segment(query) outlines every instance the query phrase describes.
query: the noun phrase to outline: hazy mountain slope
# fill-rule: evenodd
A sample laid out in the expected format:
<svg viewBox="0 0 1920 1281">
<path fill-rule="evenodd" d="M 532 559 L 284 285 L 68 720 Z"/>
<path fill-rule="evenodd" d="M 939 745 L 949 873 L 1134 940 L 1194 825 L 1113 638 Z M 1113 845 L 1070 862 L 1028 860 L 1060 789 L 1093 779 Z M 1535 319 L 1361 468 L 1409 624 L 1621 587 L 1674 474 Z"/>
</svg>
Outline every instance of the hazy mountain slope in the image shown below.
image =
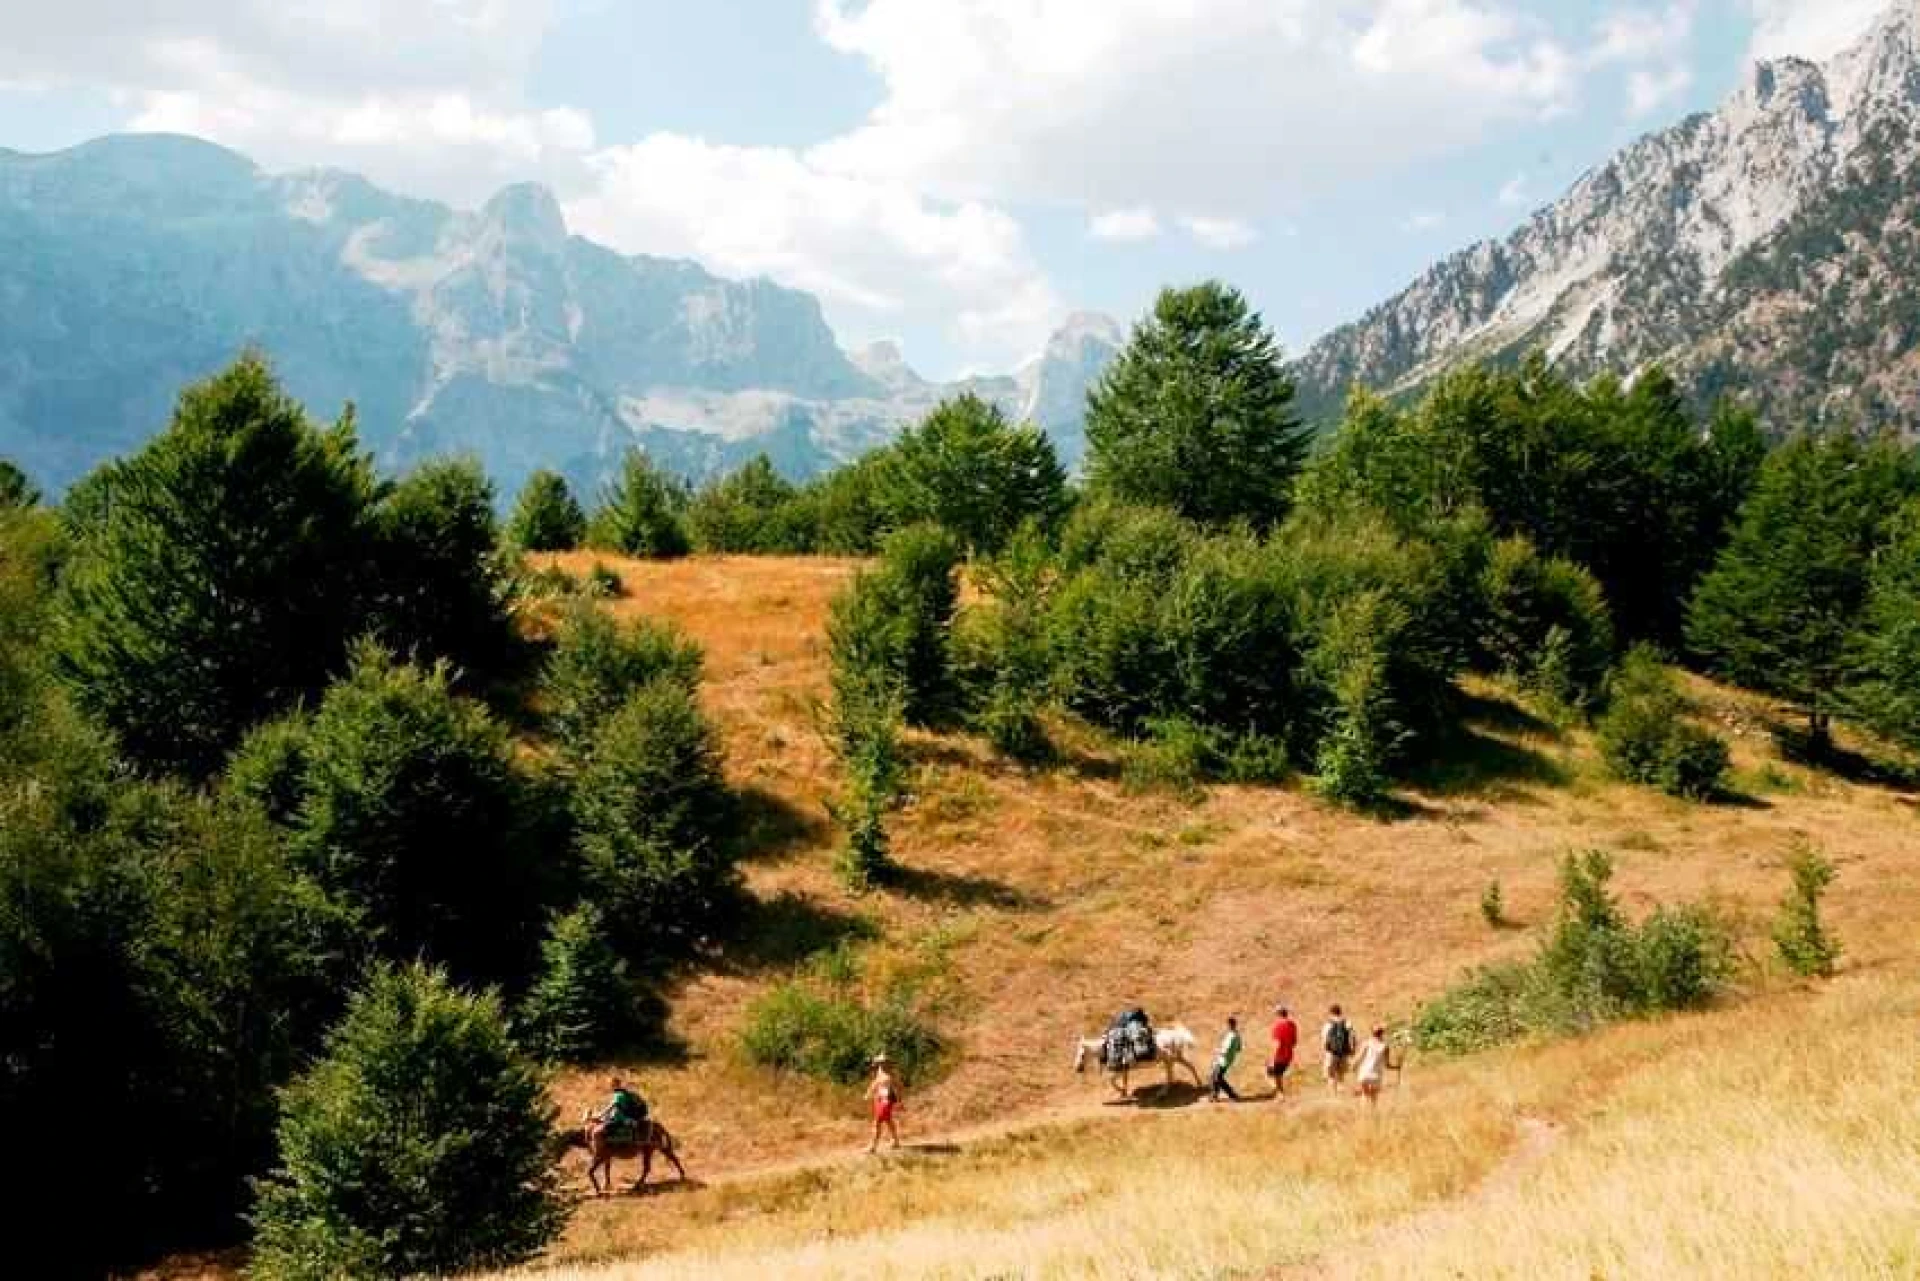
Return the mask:
<svg viewBox="0 0 1920 1281">
<path fill-rule="evenodd" d="M 937 385 L 915 376 L 896 350 L 871 373 L 841 350 L 813 296 L 762 280 L 726 281 L 689 262 L 619 254 L 570 234 L 554 197 L 538 185 L 511 186 L 474 213 L 397 196 L 345 172 L 268 175 L 240 156 L 192 138 L 114 137 L 45 157 L 0 153 L 0 449 L 55 490 L 162 426 L 178 389 L 254 343 L 269 352 L 293 393 L 322 415 L 355 401 L 366 441 L 392 467 L 451 450 L 477 453 L 508 492 L 535 466 L 560 467 L 590 486 L 628 444 L 639 443 L 676 468 L 698 475 L 765 449 L 791 474 L 803 475 L 880 443 L 957 386 L 979 390 L 1018 414 L 1042 387 L 1046 422 L 1074 452 L 1085 382 L 1104 365 L 1099 340 L 1113 325 L 1078 319 L 1058 361 L 1044 355 L 1026 375 Z"/>
<path fill-rule="evenodd" d="M 1334 411 L 1352 383 L 1406 389 L 1465 357 L 1501 358 L 1538 346 L 1576 375 L 1663 362 L 1708 394 L 1730 389 L 1753 399 L 1778 423 L 1839 415 L 1905 423 L 1911 416 L 1920 291 L 1912 282 L 1914 145 L 1920 114 L 1920 0 L 1900 0 L 1855 47 L 1823 65 L 1790 58 L 1758 65 L 1722 107 L 1643 138 L 1585 177 L 1506 240 L 1478 244 L 1435 266 L 1400 294 L 1316 343 L 1297 364 L 1304 400 L 1319 414 Z"/>
</svg>

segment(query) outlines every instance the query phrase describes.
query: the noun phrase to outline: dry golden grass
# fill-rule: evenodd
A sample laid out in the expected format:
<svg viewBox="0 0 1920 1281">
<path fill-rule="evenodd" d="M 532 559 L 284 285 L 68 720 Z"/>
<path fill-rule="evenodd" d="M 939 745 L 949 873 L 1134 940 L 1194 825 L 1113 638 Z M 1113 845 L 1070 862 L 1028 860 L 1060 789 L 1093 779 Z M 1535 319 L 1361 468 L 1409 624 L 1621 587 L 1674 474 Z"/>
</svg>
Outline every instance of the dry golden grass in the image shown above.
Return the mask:
<svg viewBox="0 0 1920 1281">
<path fill-rule="evenodd" d="M 1850 1032 L 1843 1062 L 1820 1059 L 1829 1001 L 1847 1017 L 1914 992 L 1861 976 L 1916 953 L 1920 822 L 1909 799 L 1781 762 L 1764 730 L 1765 704 L 1700 682 L 1693 691 L 1733 739 L 1742 803 L 1702 807 L 1607 782 L 1584 735 L 1559 733 L 1488 696 L 1469 742 L 1409 795 L 1406 818 L 1380 823 L 1335 811 L 1294 788 L 1216 788 L 1198 803 L 1127 793 L 1101 756 L 1054 772 L 1012 769 L 966 739 L 916 738 L 915 798 L 900 818 L 895 848 L 915 876 L 904 891 L 852 899 L 833 882 L 823 802 L 835 778 L 810 710 L 825 691 L 825 605 L 856 567 L 852 562 L 698 558 L 666 565 L 615 562 L 630 592 L 611 609 L 673 618 L 708 648 L 708 706 L 724 731 L 734 780 L 758 798 L 766 849 L 749 864 L 749 886 L 770 909 L 733 956 L 674 992 L 672 1030 L 685 1046 L 684 1062 L 624 1065 L 679 1136 L 702 1190 L 586 1206 L 552 1257 L 560 1265 L 676 1251 L 605 1275 L 1199 1275 L 1288 1264 L 1426 1274 L 1425 1251 L 1465 1276 L 1508 1265 L 1480 1244 L 1504 1224 L 1515 1271 L 1617 1275 L 1716 1271 L 1681 1247 L 1686 1186 L 1741 1188 L 1746 1149 L 1798 1105 L 1845 1122 L 1854 1096 L 1812 1094 L 1823 1076 L 1840 1082 L 1864 1047 Z M 1834 990 L 1427 1071 L 1373 1123 L 1351 1107 L 1112 1117 L 1093 1082 L 1066 1073 L 1070 1039 L 1131 1002 L 1210 1036 L 1229 1011 L 1259 1027 L 1278 997 L 1311 1018 L 1334 999 L 1366 1021 L 1403 1017 L 1466 968 L 1531 947 L 1528 930 L 1489 930 L 1476 909 L 1482 888 L 1497 877 L 1515 922 L 1537 927 L 1551 908 L 1557 859 L 1570 847 L 1605 846 L 1618 856 L 1617 887 L 1630 908 L 1708 897 L 1760 929 L 1785 885 L 1781 857 L 1800 838 L 1820 843 L 1842 868 L 1828 908 L 1854 974 Z M 872 1166 L 819 1160 L 865 1141 L 858 1098 L 745 1067 L 734 1046 L 743 1007 L 816 944 L 860 920 L 884 934 L 883 953 L 939 933 L 950 962 L 955 1063 L 941 1081 L 910 1084 L 909 1134 L 958 1138 L 964 1151 Z M 1716 1112 L 1737 1054 L 1785 1073 L 1805 1040 L 1808 1065 L 1759 1113 Z M 1667 1184 L 1635 1182 L 1636 1147 L 1691 1122 L 1697 1140 Z M 1581 1179 L 1616 1189 L 1621 1223 L 1581 1225 Z M 1852 1219 L 1836 1211 L 1831 1239 L 1806 1230 L 1809 1251 L 1871 1276 L 1872 1258 L 1836 1253 Z M 602 1089 L 598 1069 L 560 1082 L 560 1104 L 571 1115 Z M 1568 1136 L 1542 1154 L 1536 1120 L 1557 1122 Z M 1512 1221 L 1523 1209 L 1548 1227 L 1536 1238 Z M 1867 1159 L 1821 1169 L 1873 1175 Z M 1714 1135 L 1726 1128 L 1728 1161 L 1716 1166 Z M 1622 1254 L 1637 1234 L 1669 1244 Z M 1524 1181 L 1498 1173 L 1516 1160 L 1530 1163 Z M 1761 1252 L 1766 1233 L 1744 1232 L 1742 1248 Z M 1727 1042 L 1726 1057 L 1679 1050 Z"/>
</svg>

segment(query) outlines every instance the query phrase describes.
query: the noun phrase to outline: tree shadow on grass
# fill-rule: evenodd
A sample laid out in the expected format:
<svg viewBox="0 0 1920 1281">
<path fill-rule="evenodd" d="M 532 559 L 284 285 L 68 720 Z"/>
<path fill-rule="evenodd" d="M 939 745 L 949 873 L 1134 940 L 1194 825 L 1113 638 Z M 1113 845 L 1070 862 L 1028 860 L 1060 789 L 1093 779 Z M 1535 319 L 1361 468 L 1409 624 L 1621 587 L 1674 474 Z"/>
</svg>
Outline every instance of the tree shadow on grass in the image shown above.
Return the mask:
<svg viewBox="0 0 1920 1281">
<path fill-rule="evenodd" d="M 791 892 L 782 892 L 769 899 L 750 899 L 732 936 L 715 960 L 721 971 L 741 975 L 776 969 L 788 969 L 843 943 L 873 941 L 881 935 L 878 927 L 870 918 L 837 910 Z"/>
<path fill-rule="evenodd" d="M 1783 758 L 1792 763 L 1832 774 L 1846 781 L 1866 786 L 1910 788 L 1920 784 L 1920 773 L 1911 762 L 1880 754 L 1871 754 L 1830 740 L 1823 742 L 1816 740 L 1807 727 L 1775 720 L 1768 723 L 1767 728 Z"/>
<path fill-rule="evenodd" d="M 825 843 L 830 833 L 830 825 L 823 815 L 813 813 L 764 788 L 750 785 L 735 792 L 736 826 L 735 847 L 741 857 L 747 859 L 773 858 Z"/>
<path fill-rule="evenodd" d="M 1478 727 L 1497 735 L 1542 737 L 1556 742 L 1565 740 L 1565 732 L 1563 728 L 1536 715 L 1512 701 L 1462 692 L 1459 696 L 1458 719 L 1465 725 Z"/>
<path fill-rule="evenodd" d="M 890 872 L 886 882 L 887 887 L 907 897 L 958 907 L 991 907 L 1011 911 L 1043 909 L 1051 905 L 1047 901 L 1001 881 L 988 877 L 907 866 L 901 866 Z"/>
<path fill-rule="evenodd" d="M 1416 792 L 1439 797 L 1476 796 L 1509 802 L 1526 799 L 1524 786 L 1564 787 L 1571 782 L 1571 774 L 1561 763 L 1533 748 L 1485 733 L 1473 725 L 1464 722 L 1437 738 L 1404 772 L 1401 780 Z"/>
</svg>

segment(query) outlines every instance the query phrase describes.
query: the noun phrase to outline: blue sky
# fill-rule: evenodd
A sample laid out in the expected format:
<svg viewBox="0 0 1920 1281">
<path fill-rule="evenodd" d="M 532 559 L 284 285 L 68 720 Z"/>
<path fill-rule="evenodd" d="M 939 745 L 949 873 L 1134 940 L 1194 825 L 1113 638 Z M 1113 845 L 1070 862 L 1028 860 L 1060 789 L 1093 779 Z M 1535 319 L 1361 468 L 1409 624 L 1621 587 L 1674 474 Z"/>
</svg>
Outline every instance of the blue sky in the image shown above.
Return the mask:
<svg viewBox="0 0 1920 1281">
<path fill-rule="evenodd" d="M 1076 308 L 1134 317 L 1161 285 L 1217 275 L 1240 285 L 1293 349 L 1382 299 L 1447 251 L 1505 232 L 1626 141 L 1724 98 L 1754 56 L 1829 56 L 1861 30 L 1886 0 L 926 0 L 348 0 L 298 8 L 276 0 L 72 0 L 57 6 L 0 0 L 0 147 L 46 151 L 119 129 L 163 129 L 198 134 L 245 151 L 273 170 L 337 164 L 405 192 L 473 206 L 505 182 L 532 178 L 554 187 L 575 230 L 627 251 L 693 257 L 725 275 L 763 274 L 816 293 L 845 343 L 893 336 L 926 374 L 1011 367 Z"/>
</svg>

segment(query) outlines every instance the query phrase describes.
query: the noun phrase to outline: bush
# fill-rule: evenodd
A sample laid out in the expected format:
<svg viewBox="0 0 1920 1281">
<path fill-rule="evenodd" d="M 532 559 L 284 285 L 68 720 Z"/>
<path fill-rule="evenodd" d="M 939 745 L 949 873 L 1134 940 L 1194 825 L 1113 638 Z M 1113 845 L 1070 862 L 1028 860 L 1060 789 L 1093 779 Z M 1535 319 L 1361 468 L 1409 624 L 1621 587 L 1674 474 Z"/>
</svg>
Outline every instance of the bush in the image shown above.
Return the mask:
<svg viewBox="0 0 1920 1281">
<path fill-rule="evenodd" d="M 1476 971 L 1421 1010 L 1415 1026 L 1416 1041 L 1424 1048 L 1456 1053 L 1489 1047 L 1527 1035 L 1581 1032 L 1616 1018 L 1705 1006 L 1722 988 L 1732 973 L 1731 941 L 1725 923 L 1704 907 L 1658 908 L 1636 927 L 1624 919 L 1609 889 L 1613 861 L 1601 851 L 1568 856 L 1561 868 L 1561 901 L 1554 928 L 1532 961 Z"/>
<path fill-rule="evenodd" d="M 269 1281 L 332 1281 L 339 1277 L 407 1277 L 509 1267 L 529 1259 L 557 1235 L 566 1217 L 548 1153 L 554 1118 L 541 1077 L 513 1051 L 496 997 L 463 994 L 440 971 L 418 966 L 374 971 L 328 1039 L 325 1057 L 282 1094 L 279 1167 L 260 1186 L 251 1274 Z"/>
<path fill-rule="evenodd" d="M 1602 755 L 1615 774 L 1625 780 L 1657 786 L 1672 795 L 1694 799 L 1709 798 L 1723 788 L 1730 753 L 1723 740 L 1687 720 L 1688 704 L 1670 674 L 1650 648 L 1638 647 L 1629 652 L 1610 682 L 1608 707 L 1596 727 Z"/>
<path fill-rule="evenodd" d="M 230 760 L 225 777 L 225 791 L 256 806 L 270 820 L 286 828 L 297 824 L 306 796 L 306 781 L 309 765 L 310 717 L 298 713 L 258 726 L 239 746 Z"/>
<path fill-rule="evenodd" d="M 595 547 L 638 557 L 668 559 L 685 555 L 691 547 L 680 517 L 687 501 L 683 484 L 657 467 L 643 452 L 636 449 L 626 453 L 618 480 L 609 486 L 588 527 L 588 542 Z"/>
<path fill-rule="evenodd" d="M 537 470 L 528 479 L 521 491 L 505 529 L 505 541 L 511 547 L 524 551 L 562 551 L 577 548 L 584 540 L 586 533 L 586 517 L 563 476 L 548 470 Z"/>
<path fill-rule="evenodd" d="M 987 606 L 962 613 L 954 635 L 955 666 L 974 725 L 999 752 L 1015 760 L 1031 762 L 1045 759 L 1052 750 L 1039 716 L 1047 701 L 1053 674 L 1046 627 L 1048 605 L 1054 581 L 1050 552 L 1039 526 L 1030 523 L 1017 532 L 1002 555 L 980 567 L 989 598 Z"/>
<path fill-rule="evenodd" d="M 597 560 L 590 568 L 581 586 L 582 594 L 589 598 L 597 600 L 614 599 L 625 594 L 624 581 L 618 573 Z"/>
<path fill-rule="evenodd" d="M 41 500 L 41 494 L 22 469 L 9 460 L 0 457 L 0 507 L 29 508 L 38 505 Z"/>
<path fill-rule="evenodd" d="M 515 1023 L 516 1040 L 543 1058 L 579 1063 L 628 1046 L 645 1030 L 640 995 L 627 966 L 611 942 L 603 914 L 590 903 L 555 919 L 543 944 L 541 971 L 520 1006 Z"/>
<path fill-rule="evenodd" d="M 1389 682 L 1390 639 L 1403 628 L 1405 619 L 1399 603 L 1377 592 L 1364 592 L 1349 599 L 1326 619 L 1317 644 L 1308 657 L 1308 669 L 1330 697 L 1331 729 L 1323 736 L 1315 756 L 1317 790 L 1332 800 L 1359 807 L 1378 805 L 1387 797 L 1391 784 L 1391 766 L 1404 740 Z"/>
<path fill-rule="evenodd" d="M 1180 718 L 1166 718 L 1149 723 L 1146 736 L 1127 743 L 1123 756 L 1122 781 L 1130 790 L 1142 792 L 1158 790 L 1170 792 L 1184 799 L 1198 800 L 1201 784 L 1209 775 L 1213 749 L 1211 737 L 1199 726 Z"/>
<path fill-rule="evenodd" d="M 773 988 L 748 1008 L 741 1036 L 742 1049 L 751 1063 L 851 1087 L 867 1079 L 872 1056 L 885 1052 L 906 1081 L 923 1081 L 934 1071 L 944 1047 L 942 1039 L 921 1009 L 911 982 L 889 983 L 870 1001 L 857 991 L 859 970 L 850 954 L 830 953 L 808 973 Z"/>
<path fill-rule="evenodd" d="M 417 662 L 445 658 L 463 675 L 481 681 L 500 673 L 513 645 L 504 608 L 505 589 L 496 560 L 498 537 L 493 507 L 493 488 L 476 462 L 456 461 L 428 463 L 395 485 L 373 511 L 374 557 L 369 579 L 374 586 L 368 625 L 388 648 Z"/>
<path fill-rule="evenodd" d="M 425 955 L 467 978 L 507 979 L 527 972 L 540 914 L 536 869 L 521 826 L 525 788 L 515 769 L 506 733 L 479 704 L 453 695 L 447 670 L 399 664 L 373 646 L 359 649 L 348 677 L 327 691 L 306 734 L 291 844 L 299 861 L 336 899 L 356 912 L 370 947 L 395 960 Z M 282 797 L 293 791 L 281 776 Z"/>
<path fill-rule="evenodd" d="M 902 698 L 904 715 L 910 724 L 927 725 L 945 721 L 956 709 L 951 639 L 958 598 L 957 574 L 958 548 L 949 535 L 933 527 L 919 526 L 890 536 L 879 568 L 862 574 L 834 600 L 828 628 L 829 655 L 835 681 L 873 677 L 891 682 Z"/>
<path fill-rule="evenodd" d="M 1598 696 L 1612 659 L 1613 629 L 1599 584 L 1587 571 L 1564 559 L 1542 557 L 1525 538 L 1511 538 L 1495 543 L 1482 574 L 1484 659 L 1493 670 L 1510 675 L 1554 702 L 1578 710 Z"/>
<path fill-rule="evenodd" d="M 725 924 L 738 898 L 738 878 L 729 844 L 734 808 L 723 778 L 721 750 L 691 691 L 682 681 L 663 676 L 636 690 L 594 733 L 571 784 L 571 808 L 586 882 L 606 913 L 609 932 L 628 961 L 643 964 L 678 959 Z"/>
<path fill-rule="evenodd" d="M 799 490 L 778 474 L 769 458 L 761 453 L 730 475 L 713 480 L 695 494 L 687 510 L 687 526 L 694 545 L 704 551 L 740 553 L 801 553 L 813 551 L 818 540 L 817 519 L 812 504 L 803 500 Z"/>
<path fill-rule="evenodd" d="M 1832 863 L 1811 846 L 1803 844 L 1796 848 L 1787 863 L 1793 885 L 1783 901 L 1772 935 L 1779 955 L 1791 971 L 1805 977 L 1831 977 L 1841 950 L 1836 940 L 1826 930 L 1820 916 L 1821 900 L 1838 873 Z"/>
<path fill-rule="evenodd" d="M 549 728 L 571 754 L 583 752 L 598 726 L 636 690 L 658 678 L 674 680 L 692 689 L 699 683 L 702 664 L 701 648 L 670 625 L 645 620 L 626 628 L 602 610 L 580 602 L 563 612 L 554 645 L 540 676 L 540 701 Z"/>
<path fill-rule="evenodd" d="M 1490 927 L 1499 928 L 1505 924 L 1504 897 L 1500 881 L 1496 878 L 1487 885 L 1480 899 L 1480 911 L 1483 918 Z"/>
<path fill-rule="evenodd" d="M 903 702 L 897 687 L 885 673 L 835 673 L 832 713 L 832 742 L 846 779 L 843 798 L 828 807 L 847 835 L 837 863 L 841 878 L 854 892 L 863 892 L 887 880 L 895 870 L 886 819 L 898 802 L 904 764 L 899 739 Z"/>
</svg>

